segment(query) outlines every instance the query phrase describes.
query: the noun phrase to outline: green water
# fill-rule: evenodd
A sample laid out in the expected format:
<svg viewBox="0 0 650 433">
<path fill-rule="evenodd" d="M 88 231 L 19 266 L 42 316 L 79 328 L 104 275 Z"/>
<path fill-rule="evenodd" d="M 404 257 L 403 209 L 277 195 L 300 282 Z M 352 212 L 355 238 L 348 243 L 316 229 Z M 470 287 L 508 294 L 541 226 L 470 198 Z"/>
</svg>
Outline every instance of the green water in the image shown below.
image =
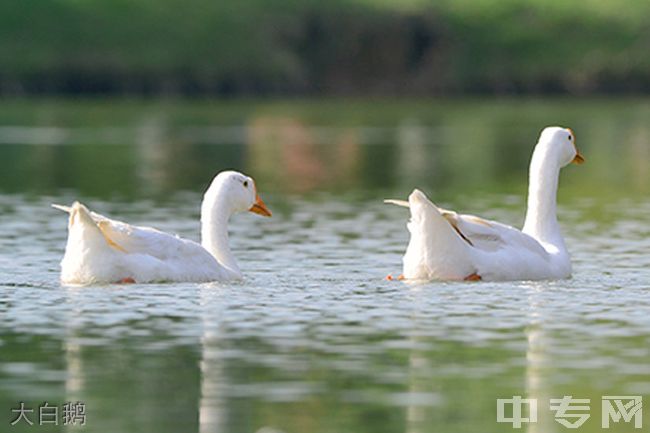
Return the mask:
<svg viewBox="0 0 650 433">
<path fill-rule="evenodd" d="M 650 400 L 650 199 L 650 100 L 565 100 L 381 101 L 193 102 L 4 101 L 0 106 L 0 360 L 0 431 L 199 432 L 501 432 L 515 429 L 496 422 L 496 399 L 518 395 L 538 399 L 539 422 L 523 426 L 530 432 L 558 432 L 567 430 L 553 419 L 549 398 L 591 398 L 591 417 L 576 432 L 601 432 L 601 395 L 638 395 Z M 555 124 L 572 127 L 587 164 L 564 168 L 559 193 L 559 217 L 573 258 L 574 278 L 562 282 L 432 283 L 414 286 L 382 280 L 387 273 L 399 273 L 407 238 L 405 210 L 380 203 L 386 197 L 404 198 L 416 186 L 441 205 L 520 226 L 524 216 L 527 164 L 540 129 Z M 66 217 L 48 206 L 52 202 L 68 203 L 77 198 L 96 211 L 134 223 L 150 225 L 197 240 L 200 196 L 215 172 L 232 167 L 253 176 L 274 217 L 267 220 L 244 214 L 231 220 L 231 242 L 246 279 L 235 283 L 64 287 L 58 283 L 58 266 L 65 244 Z M 86 427 L 10 425 L 20 401 L 36 411 L 45 402 L 60 407 L 68 401 L 86 403 Z M 620 422 L 606 431 L 633 431 L 632 425 Z"/>
</svg>

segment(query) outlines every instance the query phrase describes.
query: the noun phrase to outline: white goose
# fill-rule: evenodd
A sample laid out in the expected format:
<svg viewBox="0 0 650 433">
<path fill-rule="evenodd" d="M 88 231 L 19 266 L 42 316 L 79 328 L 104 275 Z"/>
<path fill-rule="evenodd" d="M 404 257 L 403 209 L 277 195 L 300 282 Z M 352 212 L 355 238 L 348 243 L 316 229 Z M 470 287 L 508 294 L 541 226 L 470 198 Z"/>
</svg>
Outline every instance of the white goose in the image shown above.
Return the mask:
<svg viewBox="0 0 650 433">
<path fill-rule="evenodd" d="M 85 206 L 76 201 L 71 207 L 52 205 L 69 213 L 68 237 L 65 254 L 61 263 L 61 282 L 68 284 L 112 283 L 117 282 L 140 283 L 170 281 L 204 282 L 242 278 L 242 274 L 230 250 L 227 225 L 231 215 L 247 210 L 265 216 L 272 215 L 257 193 L 253 179 L 235 171 L 225 171 L 217 174 L 204 196 L 201 209 L 201 244 L 147 227 L 140 227 L 113 220 L 88 210 Z"/>
<path fill-rule="evenodd" d="M 556 197 L 560 169 L 572 162 L 579 164 L 585 161 L 575 146 L 575 137 L 571 129 L 558 127 L 547 127 L 542 132 L 532 156 L 529 175 L 528 207 L 523 231 L 503 224 L 438 208 L 419 190 L 413 190 L 408 201 L 386 200 L 386 202 L 410 208 L 411 219 L 408 226 L 411 236 L 403 261 L 403 274 L 399 279 L 478 280 L 532 280 L 569 278 L 571 274 L 571 262 L 556 216 Z"/>
</svg>

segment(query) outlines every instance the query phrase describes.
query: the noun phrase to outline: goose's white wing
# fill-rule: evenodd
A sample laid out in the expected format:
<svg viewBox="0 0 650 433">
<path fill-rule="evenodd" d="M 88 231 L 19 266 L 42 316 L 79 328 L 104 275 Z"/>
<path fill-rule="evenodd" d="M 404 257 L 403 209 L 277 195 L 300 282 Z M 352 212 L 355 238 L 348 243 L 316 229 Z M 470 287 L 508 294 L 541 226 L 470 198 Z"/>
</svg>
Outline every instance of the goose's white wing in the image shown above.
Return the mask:
<svg viewBox="0 0 650 433">
<path fill-rule="evenodd" d="M 471 215 L 464 215 L 437 207 L 420 190 L 413 190 L 408 202 L 399 200 L 389 200 L 385 202 L 410 208 L 411 219 L 408 225 L 411 236 L 403 261 L 404 277 L 414 279 L 477 279 L 494 280 L 537 279 L 546 278 L 550 271 L 549 254 L 537 240 L 510 226 Z"/>
<path fill-rule="evenodd" d="M 195 242 L 148 227 L 136 226 L 108 218 L 95 212 L 89 213 L 109 243 L 117 249 L 131 254 L 146 254 L 162 260 L 167 260 L 184 256 L 188 258 L 195 256 L 203 257 L 207 256 L 212 257 L 201 245 Z"/>
<path fill-rule="evenodd" d="M 72 207 L 54 206 L 70 214 L 66 252 L 62 261 L 61 280 L 66 283 L 83 284 L 98 282 L 115 282 L 127 279 L 139 282 L 170 281 L 211 281 L 235 278 L 239 278 L 239 273 L 223 267 L 207 250 L 197 243 L 152 228 L 135 226 L 111 219 L 91 211 L 76 201 Z"/>
<path fill-rule="evenodd" d="M 528 235 L 513 227 L 494 221 L 488 220 L 472 215 L 459 214 L 453 211 L 443 209 L 439 208 L 442 215 L 454 228 L 462 238 L 476 248 L 485 251 L 496 251 L 505 248 L 510 248 L 525 249 L 544 257 L 546 252 L 539 242 Z"/>
<path fill-rule="evenodd" d="M 507 225 L 475 216 L 471 215 L 459 214 L 454 211 L 444 209 L 436 206 L 430 202 L 440 213 L 462 239 L 472 246 L 480 250 L 488 252 L 506 248 L 524 248 L 545 257 L 546 252 L 539 242 L 528 235 L 523 233 L 519 230 Z M 410 202 L 402 200 L 388 199 L 384 202 L 398 206 L 410 208 Z"/>
</svg>

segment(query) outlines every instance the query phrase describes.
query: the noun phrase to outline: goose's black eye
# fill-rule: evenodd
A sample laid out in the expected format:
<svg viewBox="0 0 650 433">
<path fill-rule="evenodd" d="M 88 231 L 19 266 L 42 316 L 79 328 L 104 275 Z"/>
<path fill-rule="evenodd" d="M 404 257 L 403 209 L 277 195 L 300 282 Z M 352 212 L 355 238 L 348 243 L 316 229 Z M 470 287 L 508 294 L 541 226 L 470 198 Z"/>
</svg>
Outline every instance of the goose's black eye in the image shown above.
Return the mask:
<svg viewBox="0 0 650 433">
<path fill-rule="evenodd" d="M 243 186 L 247 188 L 248 186 L 248 181 L 244 181 L 243 184 Z"/>
<path fill-rule="evenodd" d="M 572 136 L 570 135 L 569 134 L 568 138 L 571 142 L 572 139 Z"/>
</svg>

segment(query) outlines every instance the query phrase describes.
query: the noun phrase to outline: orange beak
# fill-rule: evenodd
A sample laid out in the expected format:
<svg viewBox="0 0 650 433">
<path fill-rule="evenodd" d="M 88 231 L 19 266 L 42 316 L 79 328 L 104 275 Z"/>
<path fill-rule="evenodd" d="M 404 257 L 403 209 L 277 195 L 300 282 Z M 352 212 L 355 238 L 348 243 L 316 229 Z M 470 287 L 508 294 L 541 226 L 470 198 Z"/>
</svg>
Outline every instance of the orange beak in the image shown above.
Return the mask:
<svg viewBox="0 0 650 433">
<path fill-rule="evenodd" d="M 574 158 L 571 162 L 572 163 L 579 165 L 584 163 L 585 161 L 584 157 L 582 155 L 576 146 L 575 142 L 576 138 L 575 139 L 575 134 L 571 128 L 567 128 L 570 132 L 573 137 L 573 141 L 574 147 L 576 151 L 576 154 Z"/>
<path fill-rule="evenodd" d="M 256 200 L 252 207 L 248 210 L 251 212 L 264 216 L 268 217 L 272 216 L 272 215 L 271 211 L 267 208 L 265 204 L 259 195 L 260 194 L 256 194 Z"/>
<path fill-rule="evenodd" d="M 585 161 L 584 157 L 581 154 L 576 147 L 576 155 L 572 161 L 571 162 L 578 165 L 583 164 Z"/>
</svg>

